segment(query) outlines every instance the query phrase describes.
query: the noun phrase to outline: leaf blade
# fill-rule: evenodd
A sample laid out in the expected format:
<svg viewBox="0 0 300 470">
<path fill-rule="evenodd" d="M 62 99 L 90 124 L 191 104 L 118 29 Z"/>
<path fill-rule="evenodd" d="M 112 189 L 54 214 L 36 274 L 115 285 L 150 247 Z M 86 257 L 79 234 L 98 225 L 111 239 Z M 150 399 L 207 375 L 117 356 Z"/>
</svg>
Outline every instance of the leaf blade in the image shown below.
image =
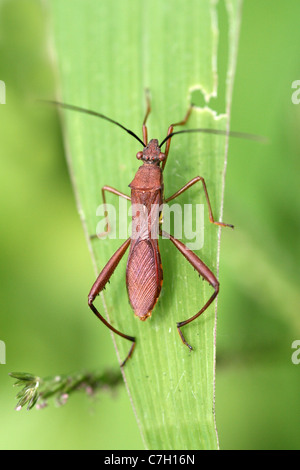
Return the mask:
<svg viewBox="0 0 300 470">
<path fill-rule="evenodd" d="M 197 87 L 203 91 L 206 100 L 217 93 L 217 52 L 218 30 L 216 24 L 217 15 L 215 2 L 166 2 L 163 6 L 156 0 L 141 2 L 130 0 L 114 1 L 113 15 L 111 2 L 72 2 L 72 8 L 64 1 L 53 0 L 52 5 L 55 38 L 63 101 L 75 105 L 89 107 L 117 120 L 140 135 L 144 109 L 144 89 L 150 87 L 152 96 L 152 112 L 149 118 L 149 135 L 162 140 L 170 124 L 182 119 L 186 111 L 192 90 Z M 192 353 L 181 343 L 176 330 L 176 323 L 194 315 L 211 295 L 211 287 L 199 283 L 198 277 L 184 259 L 178 255 L 167 240 L 162 240 L 161 247 L 165 279 L 162 295 L 151 319 L 143 323 L 134 318 L 128 303 L 124 281 L 125 259 L 111 279 L 113 284 L 103 297 L 105 313 L 116 328 L 138 338 L 136 351 L 124 370 L 124 375 L 146 447 L 160 449 L 175 449 L 218 448 L 214 414 L 215 318 L 212 305 L 202 318 L 184 328 L 184 333 L 195 349 Z M 96 209 L 100 202 L 100 187 L 107 184 L 129 195 L 127 186 L 138 167 L 133 156 L 139 149 L 137 143 L 118 130 L 89 117 L 64 113 L 64 118 L 74 185 L 76 189 L 80 213 L 88 234 L 95 234 Z M 221 216 L 227 140 L 218 137 L 191 135 L 172 140 L 171 151 L 165 175 L 165 183 L 169 196 L 197 174 L 205 176 L 216 220 Z M 208 108 L 195 110 L 188 127 L 212 127 L 225 130 L 228 126 L 228 112 L 231 95 L 230 87 L 234 71 L 233 55 L 237 53 L 231 46 L 228 76 L 231 80 L 227 89 L 227 107 L 223 114 L 217 114 Z M 217 270 L 218 248 L 218 231 L 216 227 L 205 224 L 205 249 L 198 254 L 213 271 Z M 96 267 L 100 270 L 121 243 L 120 240 L 95 241 L 91 245 Z M 182 195 L 179 201 L 181 205 L 198 202 L 199 188 Z M 128 353 L 128 342 L 114 336 L 120 362 Z M 238 22 L 238 0 L 226 3 L 232 7 L 229 21 L 235 26 Z M 231 27 L 231 44 L 237 40 L 236 28 Z M 64 19 L 69 17 L 68 27 L 64 27 Z M 102 306 L 97 302 L 98 308 L 103 311 Z"/>
</svg>

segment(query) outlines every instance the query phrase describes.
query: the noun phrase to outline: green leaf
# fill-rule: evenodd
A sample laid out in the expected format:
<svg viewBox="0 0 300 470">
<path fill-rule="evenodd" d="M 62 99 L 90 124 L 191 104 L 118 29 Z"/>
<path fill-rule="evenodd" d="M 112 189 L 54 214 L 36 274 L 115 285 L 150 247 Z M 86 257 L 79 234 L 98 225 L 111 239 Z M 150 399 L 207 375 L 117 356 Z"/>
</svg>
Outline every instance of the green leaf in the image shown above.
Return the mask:
<svg viewBox="0 0 300 470">
<path fill-rule="evenodd" d="M 169 124 L 182 120 L 191 100 L 203 106 L 193 110 L 187 128 L 228 128 L 239 24 L 240 0 L 227 0 L 223 27 L 225 52 L 222 59 L 218 52 L 220 6 L 214 1 L 184 0 L 161 1 L 113 0 L 101 2 L 94 0 L 51 0 L 51 6 L 54 50 L 56 55 L 61 101 L 100 112 L 119 122 L 140 136 L 145 109 L 145 88 L 150 88 L 152 109 L 148 122 L 148 136 L 161 140 L 166 136 Z M 184 320 L 198 312 L 213 292 L 211 286 L 201 281 L 193 269 L 168 240 L 162 240 L 160 244 L 164 273 L 164 284 L 161 296 L 149 321 L 141 322 L 135 318 L 128 302 L 125 281 L 126 258 L 122 260 L 97 306 L 117 329 L 138 339 L 135 352 L 124 368 L 124 377 L 146 448 L 155 449 L 214 449 L 218 447 L 214 410 L 216 302 L 200 318 L 184 327 L 184 335 L 195 350 L 191 351 L 180 342 L 175 323 Z M 79 211 L 98 273 L 124 240 L 88 240 L 95 233 L 98 220 L 96 209 L 101 203 L 101 187 L 107 184 L 129 195 L 128 187 L 139 165 L 134 155 L 141 149 L 137 141 L 115 126 L 94 117 L 63 110 L 64 133 L 70 170 Z M 167 166 L 164 174 L 165 190 L 167 198 L 198 174 L 205 177 L 216 221 L 222 217 L 227 142 L 224 137 L 201 134 L 187 134 L 173 137 Z M 218 271 L 219 229 L 208 222 L 207 209 L 202 188 L 197 185 L 175 200 L 179 204 L 205 204 L 204 246 L 196 252 L 214 273 Z M 130 345 L 128 341 L 114 335 L 119 363 L 126 357 Z M 94 319 L 100 335 L 108 333 L 102 324 Z M 106 199 L 118 207 L 118 198 L 112 195 Z M 218 94 L 218 101 L 211 99 Z"/>
</svg>

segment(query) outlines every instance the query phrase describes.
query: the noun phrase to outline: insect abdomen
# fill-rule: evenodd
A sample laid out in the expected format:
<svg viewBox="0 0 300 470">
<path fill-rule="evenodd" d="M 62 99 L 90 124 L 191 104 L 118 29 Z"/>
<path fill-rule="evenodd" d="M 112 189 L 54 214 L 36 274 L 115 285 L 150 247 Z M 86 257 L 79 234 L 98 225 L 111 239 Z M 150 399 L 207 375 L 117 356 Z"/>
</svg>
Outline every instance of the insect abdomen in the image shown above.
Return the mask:
<svg viewBox="0 0 300 470">
<path fill-rule="evenodd" d="M 159 251 L 157 243 L 150 239 L 138 240 L 133 246 L 128 259 L 126 275 L 129 300 L 135 314 L 142 320 L 146 320 L 150 315 L 158 299 L 161 290 L 163 275 Z"/>
</svg>

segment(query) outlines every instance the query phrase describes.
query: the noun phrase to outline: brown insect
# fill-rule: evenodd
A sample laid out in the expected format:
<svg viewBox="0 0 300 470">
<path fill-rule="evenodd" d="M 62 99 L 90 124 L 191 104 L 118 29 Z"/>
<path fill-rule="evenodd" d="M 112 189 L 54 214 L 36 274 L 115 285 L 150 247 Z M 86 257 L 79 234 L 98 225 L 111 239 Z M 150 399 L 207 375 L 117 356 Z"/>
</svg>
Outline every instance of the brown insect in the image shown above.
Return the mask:
<svg viewBox="0 0 300 470">
<path fill-rule="evenodd" d="M 147 93 L 147 108 L 142 128 L 143 136 L 143 141 L 134 133 L 119 123 L 99 113 L 75 106 L 55 102 L 51 102 L 64 108 L 97 116 L 117 125 L 134 137 L 142 144 L 143 150 L 137 153 L 137 159 L 143 162 L 129 186 L 131 190 L 131 198 L 116 189 L 109 186 L 102 187 L 102 194 L 104 205 L 106 205 L 105 192 L 109 192 L 131 201 L 132 205 L 138 205 L 142 210 L 136 212 L 133 218 L 135 233 L 123 243 L 110 259 L 97 278 L 88 296 L 88 305 L 97 317 L 112 331 L 118 335 L 132 342 L 129 352 L 121 366 L 121 368 L 132 355 L 136 342 L 135 338 L 119 331 L 110 324 L 99 312 L 94 304 L 94 300 L 105 287 L 126 251 L 130 247 L 126 273 L 126 283 L 130 303 L 136 316 L 143 321 L 150 317 L 153 309 L 160 295 L 163 279 L 163 272 L 158 242 L 158 237 L 154 237 L 152 233 L 158 233 L 169 239 L 194 268 L 212 287 L 214 291 L 211 296 L 199 312 L 187 319 L 177 323 L 177 329 L 183 343 L 191 350 L 192 346 L 186 341 L 181 329 L 204 313 L 219 293 L 219 282 L 213 273 L 201 260 L 198 256 L 187 248 L 181 241 L 162 231 L 161 226 L 162 222 L 159 212 L 153 212 L 151 207 L 157 207 L 172 200 L 197 183 L 201 182 L 208 207 L 210 222 L 216 225 L 234 228 L 232 225 L 216 221 L 215 222 L 204 177 L 196 176 L 168 198 L 164 198 L 163 172 L 167 161 L 172 137 L 177 134 L 192 132 L 201 132 L 238 137 L 243 137 L 258 140 L 257 136 L 241 133 L 209 129 L 190 129 L 173 132 L 174 126 L 182 126 L 187 122 L 192 110 L 192 104 L 183 120 L 170 126 L 166 137 L 159 145 L 158 140 L 153 139 L 148 142 L 146 122 L 151 110 L 149 97 Z M 160 149 L 166 144 L 164 153 Z M 109 223 L 107 218 L 107 233 L 109 230 Z M 142 213 L 146 213 L 146 217 L 142 217 Z"/>
</svg>

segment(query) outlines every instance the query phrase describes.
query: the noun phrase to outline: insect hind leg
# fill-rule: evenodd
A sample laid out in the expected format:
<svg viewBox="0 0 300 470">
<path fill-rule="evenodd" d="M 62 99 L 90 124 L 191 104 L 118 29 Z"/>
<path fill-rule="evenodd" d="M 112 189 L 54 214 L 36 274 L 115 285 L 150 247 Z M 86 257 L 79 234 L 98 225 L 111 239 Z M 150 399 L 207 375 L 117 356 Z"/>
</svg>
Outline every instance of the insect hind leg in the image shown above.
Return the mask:
<svg viewBox="0 0 300 470">
<path fill-rule="evenodd" d="M 195 253 L 190 250 L 181 242 L 172 236 L 161 230 L 161 233 L 165 238 L 169 238 L 175 246 L 180 252 L 194 268 L 214 289 L 214 291 L 210 298 L 200 310 L 198 313 L 188 319 L 177 323 L 177 329 L 180 337 L 183 343 L 191 350 L 193 349 L 191 345 L 187 342 L 181 330 L 182 327 L 193 321 L 198 318 L 201 314 L 205 312 L 210 305 L 217 296 L 219 292 L 219 283 L 217 279 L 210 269 L 205 265 Z"/>
<path fill-rule="evenodd" d="M 99 294 L 105 287 L 110 278 L 124 255 L 131 241 L 131 237 L 127 240 L 126 240 L 110 259 L 99 275 L 91 289 L 91 290 L 88 296 L 88 304 L 91 309 L 96 316 L 112 331 L 123 338 L 128 340 L 133 343 L 125 359 L 121 364 L 121 367 L 123 367 L 127 361 L 132 355 L 136 342 L 135 338 L 123 333 L 116 329 L 102 316 L 93 303 L 96 298 Z"/>
</svg>

